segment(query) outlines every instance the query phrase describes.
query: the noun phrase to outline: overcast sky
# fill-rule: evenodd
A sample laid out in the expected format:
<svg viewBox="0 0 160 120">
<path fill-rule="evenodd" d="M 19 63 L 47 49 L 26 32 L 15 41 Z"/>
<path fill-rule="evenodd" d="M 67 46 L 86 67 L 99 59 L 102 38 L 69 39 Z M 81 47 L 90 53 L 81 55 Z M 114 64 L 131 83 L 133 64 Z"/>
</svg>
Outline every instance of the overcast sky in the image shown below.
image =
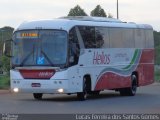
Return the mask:
<svg viewBox="0 0 160 120">
<path fill-rule="evenodd" d="M 111 13 L 115 18 L 116 16 L 116 1 L 118 0 L 0 0 L 0 28 L 6 26 L 10 26 L 15 28 L 24 21 L 34 20 L 41 19 L 50 19 L 60 17 L 62 16 L 66 16 L 71 8 L 75 7 L 77 4 L 89 15 L 91 10 L 92 10 L 99 4 L 104 9 L 106 13 Z M 152 25 L 155 30 L 160 31 L 160 0 L 119 0 L 119 15 L 121 20 L 123 21 L 141 23 L 148 24 Z"/>
</svg>

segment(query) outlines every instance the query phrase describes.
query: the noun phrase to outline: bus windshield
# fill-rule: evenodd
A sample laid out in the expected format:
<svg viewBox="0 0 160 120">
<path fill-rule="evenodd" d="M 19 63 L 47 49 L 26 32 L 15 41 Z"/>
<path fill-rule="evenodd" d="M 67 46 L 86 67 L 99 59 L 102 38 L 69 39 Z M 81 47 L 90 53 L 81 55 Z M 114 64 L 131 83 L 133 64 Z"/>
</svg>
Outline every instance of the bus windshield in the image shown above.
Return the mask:
<svg viewBox="0 0 160 120">
<path fill-rule="evenodd" d="M 66 64 L 67 56 L 67 32 L 58 30 L 28 30 L 24 31 L 16 31 L 13 37 L 14 44 L 13 47 L 13 52 L 12 65 L 15 66 L 57 66 L 64 65 Z"/>
</svg>

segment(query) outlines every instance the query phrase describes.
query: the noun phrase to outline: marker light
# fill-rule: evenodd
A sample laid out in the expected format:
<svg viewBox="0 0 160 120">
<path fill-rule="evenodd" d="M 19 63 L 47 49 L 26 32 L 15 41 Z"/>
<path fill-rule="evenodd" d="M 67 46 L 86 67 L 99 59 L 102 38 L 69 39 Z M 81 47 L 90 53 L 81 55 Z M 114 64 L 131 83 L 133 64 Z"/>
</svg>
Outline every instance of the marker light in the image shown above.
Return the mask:
<svg viewBox="0 0 160 120">
<path fill-rule="evenodd" d="M 19 92 L 19 89 L 18 88 L 14 88 L 13 90 L 15 93 Z"/>
<path fill-rule="evenodd" d="M 65 91 L 62 89 L 58 89 L 59 94 L 60 93 L 63 93 Z"/>
</svg>

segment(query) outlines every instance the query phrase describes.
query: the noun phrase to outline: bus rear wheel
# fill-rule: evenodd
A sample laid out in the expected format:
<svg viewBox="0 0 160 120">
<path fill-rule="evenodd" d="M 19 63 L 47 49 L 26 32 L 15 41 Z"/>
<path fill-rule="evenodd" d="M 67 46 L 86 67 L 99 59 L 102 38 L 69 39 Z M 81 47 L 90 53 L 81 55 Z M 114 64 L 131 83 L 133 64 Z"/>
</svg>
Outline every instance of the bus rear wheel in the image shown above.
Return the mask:
<svg viewBox="0 0 160 120">
<path fill-rule="evenodd" d="M 120 89 L 120 95 L 123 96 L 135 96 L 137 89 L 137 79 L 136 75 L 132 75 L 131 78 L 131 87 L 128 88 L 124 88 Z"/>
<path fill-rule="evenodd" d="M 43 95 L 42 93 L 33 93 L 33 97 L 37 100 L 41 100 Z"/>
</svg>

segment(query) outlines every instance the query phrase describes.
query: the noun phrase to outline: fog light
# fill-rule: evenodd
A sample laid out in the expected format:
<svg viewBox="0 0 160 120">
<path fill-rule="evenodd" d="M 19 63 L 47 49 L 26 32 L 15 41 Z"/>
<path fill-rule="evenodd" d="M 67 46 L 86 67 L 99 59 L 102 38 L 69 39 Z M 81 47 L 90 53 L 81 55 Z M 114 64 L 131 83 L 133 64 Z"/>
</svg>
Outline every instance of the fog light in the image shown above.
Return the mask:
<svg viewBox="0 0 160 120">
<path fill-rule="evenodd" d="M 18 88 L 14 88 L 13 90 L 15 93 L 19 92 L 19 89 Z"/>
<path fill-rule="evenodd" d="M 58 89 L 59 94 L 60 93 L 63 93 L 64 91 L 64 89 Z"/>
</svg>

